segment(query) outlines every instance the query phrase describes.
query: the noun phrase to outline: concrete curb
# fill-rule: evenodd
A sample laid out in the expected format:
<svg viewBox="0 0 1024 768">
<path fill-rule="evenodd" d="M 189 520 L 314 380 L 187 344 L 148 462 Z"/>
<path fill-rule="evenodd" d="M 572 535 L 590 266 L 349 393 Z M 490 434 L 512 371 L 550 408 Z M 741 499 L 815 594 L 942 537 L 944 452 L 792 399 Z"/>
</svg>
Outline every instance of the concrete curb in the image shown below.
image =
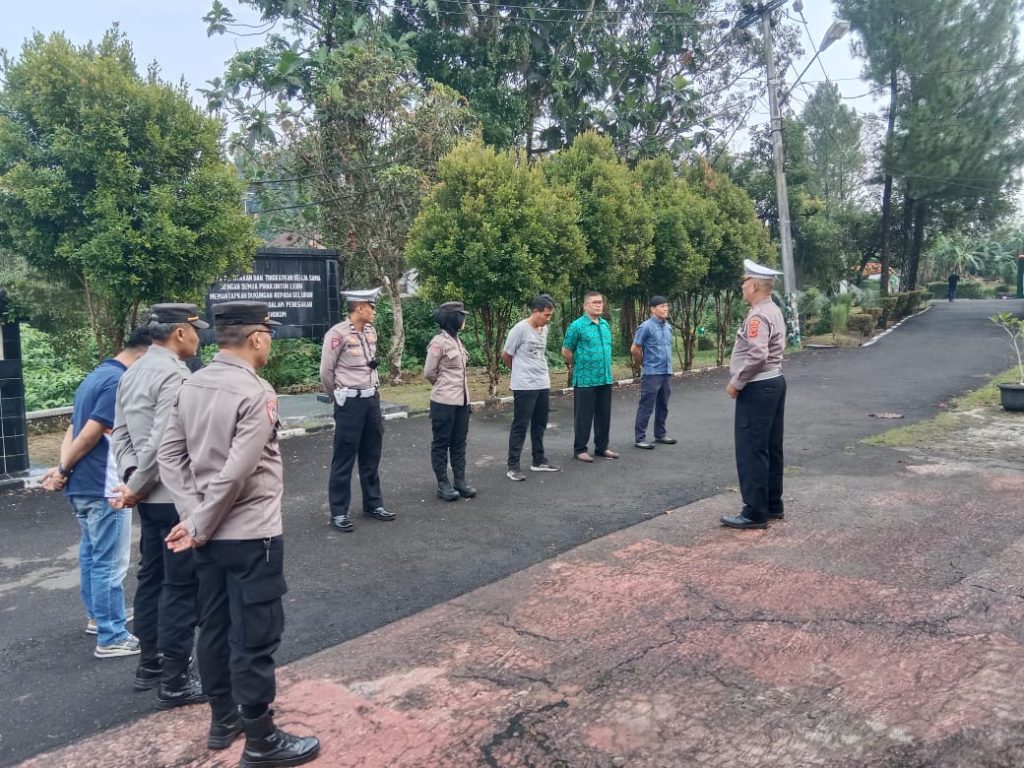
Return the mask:
<svg viewBox="0 0 1024 768">
<path fill-rule="evenodd" d="M 865 348 L 871 346 L 881 339 L 894 331 L 906 322 L 911 319 L 927 312 L 934 306 L 932 303 L 928 303 L 924 309 L 912 315 L 905 317 L 883 332 L 861 345 L 861 348 Z"/>
</svg>

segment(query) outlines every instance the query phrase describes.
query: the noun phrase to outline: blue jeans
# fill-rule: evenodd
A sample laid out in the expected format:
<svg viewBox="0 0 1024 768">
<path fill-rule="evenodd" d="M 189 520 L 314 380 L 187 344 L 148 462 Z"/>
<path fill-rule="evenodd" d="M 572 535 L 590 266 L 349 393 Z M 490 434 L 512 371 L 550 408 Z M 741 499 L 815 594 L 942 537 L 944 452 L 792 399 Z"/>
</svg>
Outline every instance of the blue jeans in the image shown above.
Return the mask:
<svg viewBox="0 0 1024 768">
<path fill-rule="evenodd" d="M 123 582 L 128 570 L 131 540 L 131 509 L 114 510 L 105 499 L 79 496 L 70 496 L 69 500 L 78 520 L 82 534 L 79 549 L 81 599 L 87 612 L 97 622 L 97 645 L 111 645 L 124 640 L 127 636 Z"/>
</svg>

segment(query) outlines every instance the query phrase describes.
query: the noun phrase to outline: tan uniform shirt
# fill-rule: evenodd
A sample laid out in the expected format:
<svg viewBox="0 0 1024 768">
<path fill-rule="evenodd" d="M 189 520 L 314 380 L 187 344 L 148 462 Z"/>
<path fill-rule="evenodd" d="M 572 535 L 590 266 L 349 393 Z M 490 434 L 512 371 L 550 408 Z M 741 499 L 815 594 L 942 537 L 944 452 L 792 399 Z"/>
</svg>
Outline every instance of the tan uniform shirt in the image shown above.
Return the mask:
<svg viewBox="0 0 1024 768">
<path fill-rule="evenodd" d="M 469 403 L 469 393 L 467 369 L 469 356 L 467 351 L 460 339 L 442 331 L 433 338 L 428 346 L 423 373 L 426 379 L 433 384 L 430 399 L 437 403 L 460 406 Z"/>
<path fill-rule="evenodd" d="M 145 354 L 122 375 L 118 386 L 114 428 L 111 437 L 111 451 L 117 462 L 118 478 L 122 481 L 128 470 L 133 471 L 127 483 L 131 491 L 151 503 L 173 503 L 173 497 L 160 481 L 157 452 L 181 385 L 190 375 L 189 368 L 170 350 L 154 343 Z"/>
<path fill-rule="evenodd" d="M 371 324 L 365 325 L 362 332 L 358 331 L 349 320 L 345 320 L 329 329 L 325 335 L 322 350 L 320 372 L 321 383 L 325 393 L 333 397 L 335 388 L 356 389 L 367 389 L 376 388 L 379 384 L 379 378 L 376 370 L 367 365 L 377 355 L 377 333 Z"/>
<path fill-rule="evenodd" d="M 277 396 L 272 386 L 256 374 L 254 368 L 237 356 L 220 351 L 209 365 L 192 375 L 181 387 L 158 453 L 161 477 L 173 497 L 180 517 L 200 546 L 210 540 L 247 540 L 273 537 L 282 534 L 283 467 L 277 436 L 279 425 Z"/>
<path fill-rule="evenodd" d="M 769 297 L 751 307 L 737 335 L 730 363 L 731 383 L 735 389 L 740 390 L 758 375 L 781 370 L 786 334 L 785 320 L 780 309 Z"/>
</svg>

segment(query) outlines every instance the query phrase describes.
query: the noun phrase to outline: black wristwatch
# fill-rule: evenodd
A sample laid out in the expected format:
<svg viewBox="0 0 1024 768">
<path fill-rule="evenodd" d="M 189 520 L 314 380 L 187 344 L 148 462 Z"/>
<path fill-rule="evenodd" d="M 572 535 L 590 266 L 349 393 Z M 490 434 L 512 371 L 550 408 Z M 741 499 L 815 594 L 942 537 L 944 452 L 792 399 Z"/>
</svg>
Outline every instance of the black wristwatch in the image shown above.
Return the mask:
<svg viewBox="0 0 1024 768">
<path fill-rule="evenodd" d="M 62 463 L 59 463 L 57 469 L 59 473 L 65 478 L 69 478 L 72 474 L 73 470 L 66 469 Z"/>
</svg>

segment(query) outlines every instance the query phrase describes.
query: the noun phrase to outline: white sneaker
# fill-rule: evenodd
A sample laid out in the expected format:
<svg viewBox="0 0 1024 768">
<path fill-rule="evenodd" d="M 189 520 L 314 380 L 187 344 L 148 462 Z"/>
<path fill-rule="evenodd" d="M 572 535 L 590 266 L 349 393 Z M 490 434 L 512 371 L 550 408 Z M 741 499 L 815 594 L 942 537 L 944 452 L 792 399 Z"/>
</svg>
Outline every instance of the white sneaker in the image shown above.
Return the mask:
<svg viewBox="0 0 1024 768">
<path fill-rule="evenodd" d="M 520 470 L 514 469 L 509 469 L 506 473 L 506 477 L 510 480 L 519 482 L 520 481 L 525 481 L 526 477 L 524 476 Z"/>
<path fill-rule="evenodd" d="M 536 465 L 531 465 L 531 471 L 536 472 L 557 472 L 561 471 L 560 468 L 554 465 L 546 461 Z"/>
<path fill-rule="evenodd" d="M 98 635 L 98 630 L 96 620 L 92 617 L 88 617 L 85 633 L 89 635 Z M 126 623 L 132 623 L 134 616 L 133 611 L 129 611 L 126 617 Z"/>
<path fill-rule="evenodd" d="M 110 645 L 97 645 L 94 656 L 101 659 L 136 655 L 140 655 L 140 646 L 138 638 L 129 633 L 125 639 L 117 643 Z"/>
</svg>

